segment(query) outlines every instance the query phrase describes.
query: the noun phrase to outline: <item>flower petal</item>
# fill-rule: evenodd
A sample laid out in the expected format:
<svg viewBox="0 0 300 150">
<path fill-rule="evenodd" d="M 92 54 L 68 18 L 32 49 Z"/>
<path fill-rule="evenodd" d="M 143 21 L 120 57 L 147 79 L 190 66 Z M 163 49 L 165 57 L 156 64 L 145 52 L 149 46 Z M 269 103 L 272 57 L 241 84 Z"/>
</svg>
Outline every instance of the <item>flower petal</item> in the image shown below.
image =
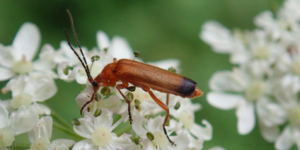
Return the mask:
<svg viewBox="0 0 300 150">
<path fill-rule="evenodd" d="M 90 139 L 87 139 L 80 141 L 75 144 L 72 149 L 73 150 L 98 150 L 98 147 L 95 145 L 93 143 Z"/>
<path fill-rule="evenodd" d="M 232 51 L 233 45 L 233 38 L 231 32 L 222 25 L 219 23 L 215 21 L 207 21 L 202 27 L 202 31 L 200 34 L 200 38 L 204 41 L 208 43 L 212 46 L 214 51 L 220 53 L 229 53 Z"/>
<path fill-rule="evenodd" d="M 6 47 L 1 44 L 0 45 L 0 62 L 1 66 L 8 68 L 11 68 L 14 62 L 14 59 L 12 53 L 12 47 L 10 46 L 6 46 Z"/>
<path fill-rule="evenodd" d="M 117 36 L 115 36 L 112 40 L 110 49 L 108 50 L 110 54 L 111 53 L 114 58 L 120 59 L 125 58 L 130 59 L 134 58 L 133 52 L 130 47 L 128 43 L 124 38 Z"/>
<path fill-rule="evenodd" d="M 241 101 L 245 101 L 245 98 L 243 96 L 239 95 L 230 94 L 218 92 L 209 92 L 207 96 L 208 103 L 209 103 L 213 106 L 218 108 L 226 110 L 231 109 L 237 107 L 237 106 Z"/>
<path fill-rule="evenodd" d="M 238 130 L 239 134 L 243 135 L 247 134 L 252 131 L 255 125 L 255 120 L 254 105 L 247 102 L 243 102 L 245 103 L 240 104 L 237 109 L 236 114 L 236 115 L 238 118 Z"/>
<path fill-rule="evenodd" d="M 226 71 L 220 71 L 215 73 L 214 73 L 209 82 L 209 85 L 212 90 L 221 91 L 239 92 L 241 92 L 244 90 L 243 83 L 238 82 L 243 79 L 240 78 L 244 78 L 241 75 L 236 72 Z"/>
<path fill-rule="evenodd" d="M 214 146 L 214 147 L 207 149 L 210 150 L 227 150 L 225 148 L 218 146 Z"/>
<path fill-rule="evenodd" d="M 85 138 L 91 138 L 92 134 L 96 128 L 94 127 L 91 117 L 86 114 L 85 113 L 85 117 L 83 118 L 78 119 L 78 120 L 80 123 L 80 125 L 75 125 L 73 126 L 73 130 L 79 135 Z"/>
<path fill-rule="evenodd" d="M 107 109 L 105 108 L 101 108 L 102 112 L 100 116 L 96 117 L 95 117 L 94 121 L 94 125 L 96 129 L 99 127 L 104 127 L 108 129 L 110 129 L 111 125 L 112 127 L 113 121 L 113 116 L 112 118 L 113 113 Z"/>
<path fill-rule="evenodd" d="M 52 131 L 53 120 L 51 116 L 44 116 L 46 117 L 42 117 L 38 122 L 34 128 L 28 132 L 28 137 L 31 143 L 32 143 L 36 140 L 40 138 L 45 138 L 49 140 L 51 139 Z"/>
<path fill-rule="evenodd" d="M 184 133 L 183 130 L 181 130 L 177 132 L 177 136 L 170 136 L 170 139 L 175 143 L 176 143 L 177 146 L 176 147 L 174 146 L 168 146 L 169 149 L 176 150 L 181 150 L 186 149 L 190 142 L 189 137 L 188 139 L 187 133 Z"/>
<path fill-rule="evenodd" d="M 111 142 L 111 143 L 108 144 L 116 149 L 121 150 L 127 150 L 131 148 L 136 147 L 134 143 L 132 142 L 130 138 L 132 136 L 130 135 L 125 133 L 123 134 L 119 137 L 115 136 L 115 138 L 114 136 Z"/>
<path fill-rule="evenodd" d="M 0 121 L 1 119 L 0 125 L 0 129 L 8 126 L 9 124 L 8 112 L 4 107 L 0 105 Z"/>
<path fill-rule="evenodd" d="M 106 33 L 102 31 L 98 31 L 97 34 L 97 44 L 100 50 L 102 51 L 106 48 L 110 49 L 109 48 L 110 44 L 109 42 L 109 39 Z"/>
<path fill-rule="evenodd" d="M 271 126 L 270 127 L 266 126 L 262 123 L 259 123 L 260 131 L 264 139 L 269 142 L 274 142 L 277 138 L 279 134 L 280 130 L 279 132 L 279 127 L 277 125 Z"/>
<path fill-rule="evenodd" d="M 293 142 L 292 135 L 292 131 L 290 126 L 286 126 L 279 137 L 276 139 L 275 146 L 276 149 L 290 149 L 294 143 Z"/>
<path fill-rule="evenodd" d="M 24 89 L 24 93 L 30 93 L 33 97 L 33 101 L 43 101 L 48 99 L 55 95 L 56 91 L 57 93 L 57 88 L 53 79 L 49 77 L 45 74 L 35 72 L 37 73 L 31 73 L 30 76 L 29 81 L 27 81 L 27 82 Z"/>
<path fill-rule="evenodd" d="M 12 76 L 13 78 L 14 72 L 12 70 L 0 67 L 0 81 L 3 81 L 11 78 Z"/>
<path fill-rule="evenodd" d="M 36 103 L 34 103 L 28 107 L 29 110 L 36 113 L 40 115 L 50 115 L 51 113 L 50 107 L 49 109 L 47 106 L 46 106 L 42 104 Z"/>
<path fill-rule="evenodd" d="M 75 144 L 75 141 L 67 139 L 57 139 L 52 142 L 51 143 L 48 149 L 49 150 L 69 150 L 69 146 L 70 147 Z"/>
<path fill-rule="evenodd" d="M 171 67 L 175 68 L 177 72 L 175 73 L 180 73 L 179 69 L 180 63 L 181 62 L 177 59 L 167 59 L 163 60 L 154 62 L 147 62 L 147 64 L 153 65 L 163 69 L 167 69 L 166 70 L 170 68 Z"/>
<path fill-rule="evenodd" d="M 145 136 L 147 132 L 147 131 L 144 127 L 144 126 L 148 121 L 147 119 L 141 116 L 136 116 L 138 115 L 134 116 L 133 117 L 133 121 L 134 119 L 132 126 L 132 128 L 137 135 L 141 137 L 146 138 L 146 136 Z"/>
<path fill-rule="evenodd" d="M 34 57 L 38 49 L 41 39 L 41 37 L 40 32 L 38 28 L 35 24 L 27 22 L 28 23 L 24 23 L 19 30 L 14 40 L 12 45 L 15 51 L 14 56 L 16 61 L 17 60 L 21 60 L 23 55 L 24 55 L 26 60 L 29 61 L 31 61 Z"/>
<path fill-rule="evenodd" d="M 11 127 L 14 131 L 15 135 L 19 135 L 19 134 L 27 132 L 34 128 L 37 123 L 39 119 L 39 118 L 38 114 L 32 112 L 27 109 L 26 108 L 23 104 L 22 106 L 20 106 L 17 112 L 12 112 L 11 117 L 10 115 L 11 121 Z"/>
<path fill-rule="evenodd" d="M 160 116 L 158 116 L 154 118 L 151 118 L 147 124 L 148 131 L 153 132 L 157 131 L 161 131 L 162 132 L 163 130 L 162 125 L 164 121 L 164 117 Z"/>
<path fill-rule="evenodd" d="M 197 124 L 194 124 L 190 131 L 193 135 L 199 138 L 200 137 L 205 140 L 211 140 L 212 138 L 212 133 L 213 129 L 211 125 L 208 121 L 204 120 L 202 120 L 202 124 L 206 125 L 204 126 L 206 127 L 203 127 Z"/>
<path fill-rule="evenodd" d="M 54 68 L 56 64 L 54 61 L 54 56 L 55 56 L 54 52 L 54 48 L 49 44 L 45 44 L 42 48 L 42 49 L 39 55 L 39 59 L 35 61 L 34 62 L 34 69 L 37 70 L 43 71 L 44 70 L 50 70 Z"/>
</svg>

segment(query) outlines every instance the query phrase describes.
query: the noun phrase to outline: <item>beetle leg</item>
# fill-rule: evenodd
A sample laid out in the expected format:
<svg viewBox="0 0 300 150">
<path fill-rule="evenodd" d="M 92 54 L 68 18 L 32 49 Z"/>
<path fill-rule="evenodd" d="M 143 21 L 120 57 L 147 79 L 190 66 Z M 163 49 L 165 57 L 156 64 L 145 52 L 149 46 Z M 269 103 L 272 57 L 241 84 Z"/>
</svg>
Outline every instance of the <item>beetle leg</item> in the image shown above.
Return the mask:
<svg viewBox="0 0 300 150">
<path fill-rule="evenodd" d="M 132 120 L 133 122 L 131 114 L 130 102 L 124 95 L 121 91 L 121 89 L 125 89 L 128 88 L 128 85 L 126 85 L 123 83 L 124 84 L 119 84 L 115 87 L 117 88 L 119 92 L 122 96 L 128 105 L 128 111 L 130 124 L 132 124 Z"/>
<path fill-rule="evenodd" d="M 85 103 L 81 108 L 80 113 L 82 116 L 83 112 L 83 111 L 88 105 L 89 104 L 94 100 L 95 95 L 99 88 L 99 86 L 96 88 L 94 88 L 94 91 L 90 100 Z M 107 82 L 109 83 L 101 83 L 101 86 L 105 87 L 106 86 L 111 86 L 112 87 L 116 85 L 112 83 Z"/>
<path fill-rule="evenodd" d="M 163 109 L 167 112 L 167 114 L 164 121 L 163 125 L 162 125 L 164 132 L 168 139 L 171 144 L 176 146 L 176 144 L 172 141 L 170 139 L 165 128 L 165 126 L 169 117 L 169 108 L 155 96 L 153 92 L 149 89 L 148 91 L 147 91 L 155 102 Z M 167 96 L 167 104 L 169 100 L 168 101 L 169 95 L 168 97 L 169 93 Z"/>
<path fill-rule="evenodd" d="M 169 94 L 167 94 L 166 100 L 166 104 L 168 107 L 169 101 Z"/>
</svg>

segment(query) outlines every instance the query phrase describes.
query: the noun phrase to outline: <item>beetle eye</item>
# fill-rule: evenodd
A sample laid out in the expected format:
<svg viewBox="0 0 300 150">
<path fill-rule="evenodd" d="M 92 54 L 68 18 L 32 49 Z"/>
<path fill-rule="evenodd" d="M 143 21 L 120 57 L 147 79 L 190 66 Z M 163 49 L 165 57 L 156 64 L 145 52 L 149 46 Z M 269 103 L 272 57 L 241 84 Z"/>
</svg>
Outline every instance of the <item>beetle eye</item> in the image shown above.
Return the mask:
<svg viewBox="0 0 300 150">
<path fill-rule="evenodd" d="M 92 83 L 93 87 L 98 87 L 98 84 L 96 80 L 92 80 L 94 81 Z"/>
</svg>

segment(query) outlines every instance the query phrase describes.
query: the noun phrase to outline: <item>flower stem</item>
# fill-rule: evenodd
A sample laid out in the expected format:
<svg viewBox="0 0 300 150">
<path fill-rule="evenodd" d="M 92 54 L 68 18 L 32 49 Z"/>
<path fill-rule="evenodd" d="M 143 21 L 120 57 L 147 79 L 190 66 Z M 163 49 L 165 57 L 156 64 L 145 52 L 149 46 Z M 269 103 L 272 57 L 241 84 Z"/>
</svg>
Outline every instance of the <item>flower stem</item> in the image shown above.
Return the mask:
<svg viewBox="0 0 300 150">
<path fill-rule="evenodd" d="M 10 146 L 9 149 L 12 150 L 17 150 L 30 149 L 30 146 L 26 145 L 12 145 L 14 146 Z"/>
<path fill-rule="evenodd" d="M 126 124 L 122 125 L 122 128 L 117 128 L 114 130 L 112 131 L 115 133 L 119 136 L 122 135 L 122 134 L 128 132 L 126 133 L 130 132 L 131 126 L 128 122 Z"/>
<path fill-rule="evenodd" d="M 76 139 L 82 140 L 83 138 L 75 133 L 71 130 L 70 130 L 67 128 L 55 122 L 53 122 L 53 127 L 54 127 L 63 132 L 67 134 L 72 136 L 73 137 L 78 138 Z"/>
<path fill-rule="evenodd" d="M 56 112 L 52 110 L 51 111 L 51 116 L 56 119 L 65 126 L 69 128 L 72 128 L 72 125 L 62 117 Z"/>
</svg>

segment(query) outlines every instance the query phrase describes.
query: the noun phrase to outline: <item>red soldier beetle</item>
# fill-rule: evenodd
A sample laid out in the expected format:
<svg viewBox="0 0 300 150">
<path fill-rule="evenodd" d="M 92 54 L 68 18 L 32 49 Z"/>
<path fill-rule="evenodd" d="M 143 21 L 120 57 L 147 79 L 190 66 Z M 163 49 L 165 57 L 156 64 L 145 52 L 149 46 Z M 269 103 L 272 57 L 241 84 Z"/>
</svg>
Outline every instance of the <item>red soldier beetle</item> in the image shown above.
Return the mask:
<svg viewBox="0 0 300 150">
<path fill-rule="evenodd" d="M 80 61 L 87 75 L 88 81 L 92 84 L 94 92 L 91 97 L 90 101 L 86 102 L 81 109 L 80 113 L 82 114 L 83 110 L 94 100 L 96 92 L 98 91 L 100 87 L 115 87 L 120 93 L 128 105 L 128 111 L 130 124 L 132 124 L 132 120 L 130 108 L 130 102 L 124 95 L 121 91 L 121 89 L 126 89 L 129 87 L 129 83 L 136 87 L 140 87 L 146 92 L 148 92 L 152 99 L 163 109 L 167 112 L 164 122 L 162 126 L 165 134 L 172 145 L 176 144 L 172 141 L 171 141 L 166 131 L 165 126 L 169 117 L 169 110 L 168 106 L 169 98 L 169 94 L 177 95 L 178 96 L 192 98 L 201 96 L 203 93 L 197 86 L 196 82 L 192 80 L 180 75 L 167 70 L 162 69 L 151 65 L 136 61 L 127 59 L 122 59 L 118 60 L 114 58 L 112 63 L 106 65 L 102 71 L 93 79 L 90 73 L 90 71 L 83 53 L 78 39 L 76 33 L 74 25 L 72 16 L 69 10 L 67 10 L 70 18 L 73 34 L 83 58 L 82 60 L 71 44 L 68 36 L 66 30 L 65 31 L 66 36 L 70 47 L 73 51 Z M 154 94 L 151 89 L 159 91 L 167 94 L 167 100 L 165 104 L 157 98 Z M 123 82 L 119 84 L 116 83 L 119 81 Z"/>
</svg>

